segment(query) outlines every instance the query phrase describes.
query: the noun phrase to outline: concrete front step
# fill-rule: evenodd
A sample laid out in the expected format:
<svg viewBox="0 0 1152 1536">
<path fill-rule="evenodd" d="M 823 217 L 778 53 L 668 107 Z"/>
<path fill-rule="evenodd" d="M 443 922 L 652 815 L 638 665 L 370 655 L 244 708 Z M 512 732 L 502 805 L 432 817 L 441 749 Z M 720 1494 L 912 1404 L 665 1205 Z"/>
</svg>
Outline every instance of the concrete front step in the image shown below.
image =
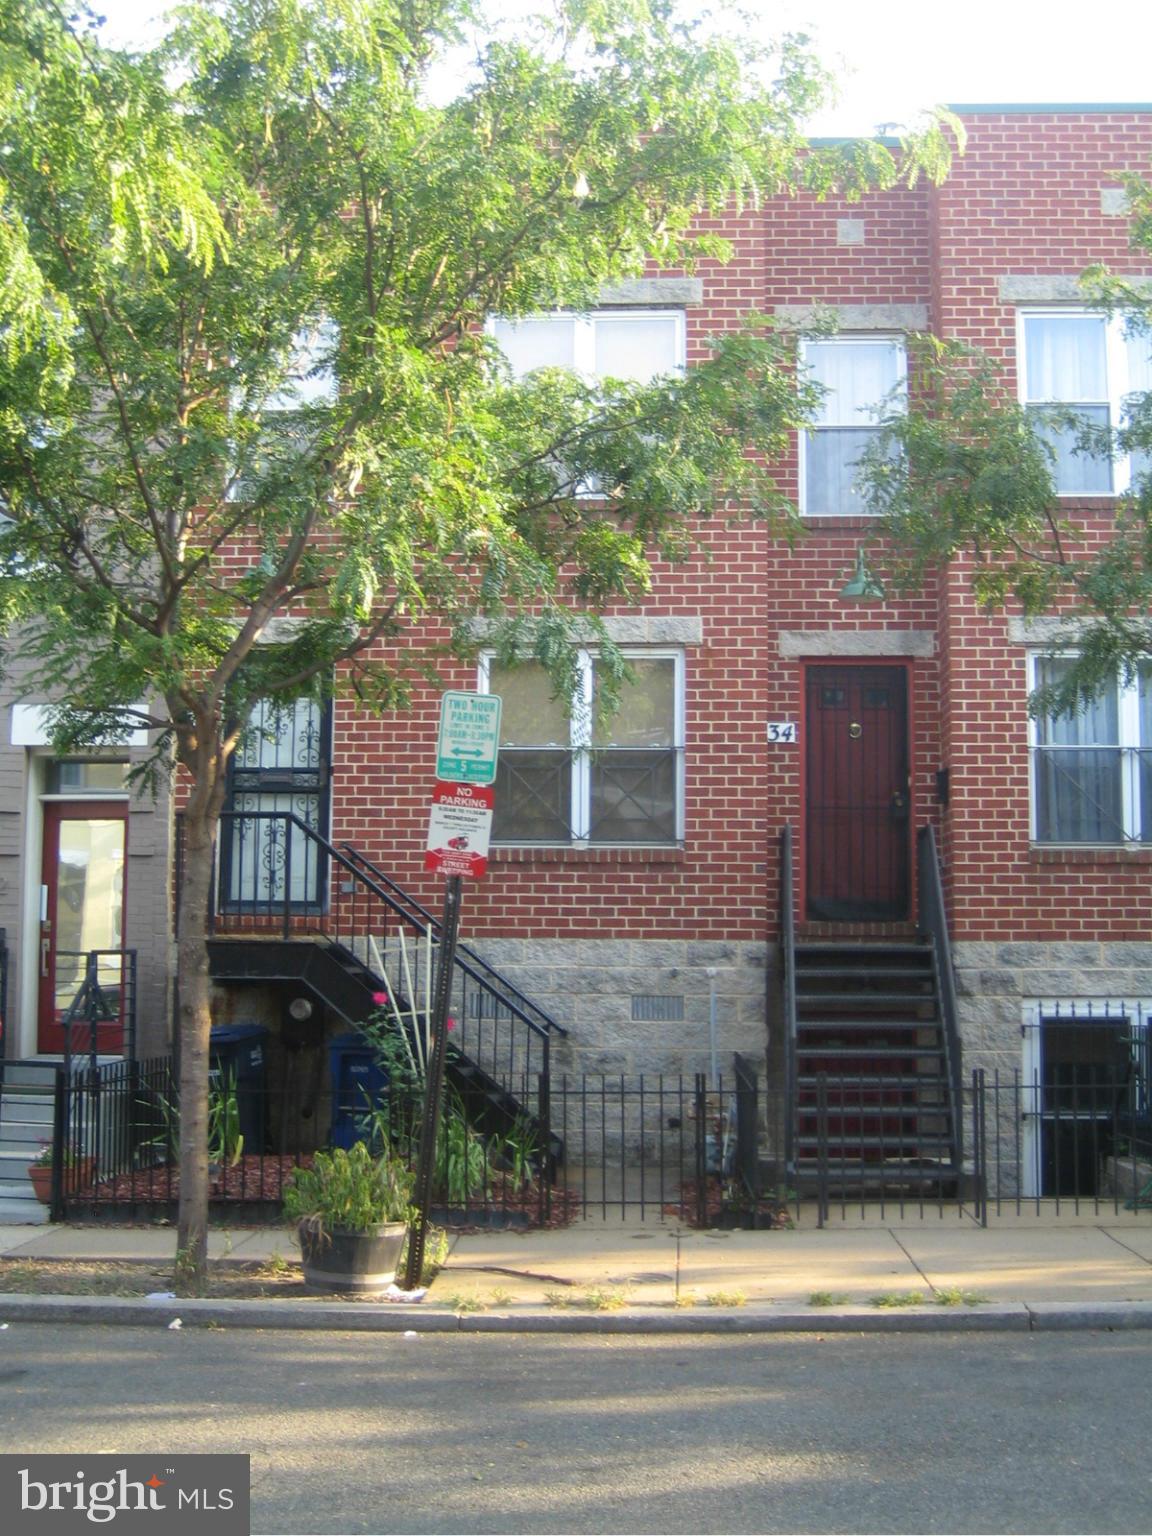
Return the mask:
<svg viewBox="0 0 1152 1536">
<path fill-rule="evenodd" d="M 49 1219 L 48 1208 L 33 1197 L 28 1199 L 7 1195 L 0 1183 L 0 1226 L 31 1225 L 46 1224 Z"/>
</svg>

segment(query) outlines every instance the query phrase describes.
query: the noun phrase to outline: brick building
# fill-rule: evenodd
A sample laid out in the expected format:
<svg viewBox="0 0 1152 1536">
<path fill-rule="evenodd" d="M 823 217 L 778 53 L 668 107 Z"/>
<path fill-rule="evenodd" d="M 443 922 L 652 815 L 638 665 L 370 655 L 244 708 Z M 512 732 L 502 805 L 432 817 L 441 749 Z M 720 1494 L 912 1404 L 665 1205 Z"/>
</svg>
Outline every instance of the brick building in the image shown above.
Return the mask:
<svg viewBox="0 0 1152 1536">
<path fill-rule="evenodd" d="M 916 330 L 971 342 L 1001 359 L 1026 401 L 1077 404 L 1091 420 L 1116 419 L 1126 392 L 1152 387 L 1148 347 L 1084 302 L 1078 274 L 1097 261 L 1124 275 L 1152 277 L 1152 260 L 1131 250 L 1122 175 L 1147 170 L 1152 150 L 1152 107 L 959 107 L 969 138 L 947 181 L 843 203 L 781 198 L 726 222 L 735 258 L 690 278 L 656 276 L 606 292 L 598 312 L 495 327 L 515 368 L 557 361 L 636 377 L 700 358 L 709 335 L 757 310 L 802 333 L 815 308 L 834 314 L 834 333 L 796 344 L 828 392 L 820 422 L 779 473 L 806 518 L 807 537 L 791 551 L 758 526 L 711 529 L 711 558 L 659 569 L 650 601 L 608 618 L 637 672 L 606 735 L 579 709 L 569 721 L 529 667 L 504 676 L 490 656 L 448 677 L 450 687 L 496 691 L 504 699 L 504 740 L 489 874 L 467 886 L 463 929 L 470 944 L 567 1030 L 554 1059 L 575 1070 L 620 1073 L 704 1070 L 711 1046 L 766 1061 L 770 1081 L 805 1071 L 788 1044 L 788 995 L 807 962 L 834 971 L 839 940 L 887 944 L 891 964 L 924 933 L 933 875 L 926 827 L 939 852 L 963 1070 L 1036 1071 L 1045 1048 L 1074 1064 L 1124 1052 L 1152 1006 L 1152 664 L 1075 722 L 1029 722 L 1028 690 L 1059 668 L 1048 625 L 979 612 L 961 562 L 908 599 L 850 599 L 865 520 L 850 469 L 870 429 L 868 410 L 902 380 L 905 335 Z M 0 920 L 9 944 L 8 1056 L 52 1051 L 54 998 L 38 983 L 43 885 L 64 913 L 48 864 L 59 844 L 61 807 L 89 794 L 88 822 L 128 825 L 111 858 L 127 870 L 122 919 L 102 937 L 139 950 L 143 1047 L 161 1045 L 167 947 L 161 932 L 166 814 L 107 790 L 107 765 L 53 764 L 28 709 L 14 711 L 0 769 L 9 787 L 0 828 Z M 328 718 L 302 705 L 279 740 L 237 763 L 234 810 L 272 814 L 294 807 L 338 847 L 348 843 L 430 910 L 438 907 L 440 881 L 422 869 L 438 697 L 430 692 L 406 715 L 367 720 L 340 698 Z M 1061 505 L 1089 520 L 1108 511 L 1134 467 L 1059 452 Z M 853 1048 L 850 1031 L 810 1036 L 809 1053 L 824 1064 L 918 1059 L 931 1045 L 924 1028 L 910 1047 L 881 1034 Z M 221 967 L 220 1017 L 278 1020 L 282 1000 Z M 790 826 L 796 948 L 781 961 L 781 831 Z M 220 907 L 242 906 L 246 856 L 226 839 Z M 294 898 L 302 912 L 337 868 L 299 858 Z M 581 687 L 591 697 L 598 663 L 593 650 L 581 657 Z"/>
</svg>

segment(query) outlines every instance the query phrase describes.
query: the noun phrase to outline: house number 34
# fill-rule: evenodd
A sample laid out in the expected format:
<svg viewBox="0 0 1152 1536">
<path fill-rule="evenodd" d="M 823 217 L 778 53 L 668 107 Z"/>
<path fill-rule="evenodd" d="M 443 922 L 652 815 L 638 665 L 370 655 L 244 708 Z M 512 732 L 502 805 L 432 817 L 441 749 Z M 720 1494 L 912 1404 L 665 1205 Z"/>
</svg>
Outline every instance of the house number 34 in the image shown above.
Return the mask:
<svg viewBox="0 0 1152 1536">
<path fill-rule="evenodd" d="M 767 739 L 770 744 L 793 743 L 798 742 L 798 725 L 794 722 L 775 722 L 767 724 Z"/>
</svg>

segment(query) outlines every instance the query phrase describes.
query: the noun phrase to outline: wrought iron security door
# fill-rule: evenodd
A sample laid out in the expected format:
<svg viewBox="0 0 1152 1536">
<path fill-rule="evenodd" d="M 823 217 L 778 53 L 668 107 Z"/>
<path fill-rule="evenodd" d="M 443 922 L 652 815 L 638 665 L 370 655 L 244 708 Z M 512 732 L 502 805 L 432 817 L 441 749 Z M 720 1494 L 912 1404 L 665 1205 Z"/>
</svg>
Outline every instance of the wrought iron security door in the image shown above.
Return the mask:
<svg viewBox="0 0 1152 1536">
<path fill-rule="evenodd" d="M 806 673 L 806 905 L 809 918 L 848 921 L 901 920 L 910 914 L 910 807 L 906 672 L 903 667 L 811 666 Z"/>
<path fill-rule="evenodd" d="M 292 817 L 325 837 L 328 829 L 332 721 L 330 708 L 303 697 L 288 704 L 262 701 L 256 706 L 230 766 L 229 812 L 222 838 L 221 895 L 224 906 L 248 910 L 281 909 L 286 901 L 302 910 L 317 911 L 323 907 L 327 869 L 321 848 L 292 823 Z"/>
</svg>

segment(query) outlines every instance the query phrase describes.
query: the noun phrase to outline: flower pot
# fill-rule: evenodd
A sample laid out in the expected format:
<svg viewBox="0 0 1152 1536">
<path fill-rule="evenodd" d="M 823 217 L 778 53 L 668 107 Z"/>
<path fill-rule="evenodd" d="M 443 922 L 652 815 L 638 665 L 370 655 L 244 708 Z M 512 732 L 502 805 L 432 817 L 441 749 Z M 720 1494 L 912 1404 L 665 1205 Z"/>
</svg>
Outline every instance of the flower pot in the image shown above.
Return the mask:
<svg viewBox="0 0 1152 1536">
<path fill-rule="evenodd" d="M 28 1166 L 28 1172 L 37 1200 L 46 1205 L 51 1204 L 52 1175 L 53 1171 L 51 1166 L 42 1164 Z"/>
<path fill-rule="evenodd" d="M 92 1185 L 95 1173 L 95 1157 L 79 1157 L 65 1165 L 62 1188 L 65 1195 L 86 1190 Z M 51 1203 L 52 1169 L 51 1164 L 34 1164 L 27 1168 L 37 1199 L 46 1205 Z"/>
<path fill-rule="evenodd" d="M 394 1281 L 407 1227 L 403 1222 L 382 1224 L 365 1231 L 320 1230 L 305 1220 L 298 1225 L 297 1234 L 301 1249 L 304 1280 L 307 1284 L 333 1290 L 360 1291 L 382 1290 Z"/>
</svg>

